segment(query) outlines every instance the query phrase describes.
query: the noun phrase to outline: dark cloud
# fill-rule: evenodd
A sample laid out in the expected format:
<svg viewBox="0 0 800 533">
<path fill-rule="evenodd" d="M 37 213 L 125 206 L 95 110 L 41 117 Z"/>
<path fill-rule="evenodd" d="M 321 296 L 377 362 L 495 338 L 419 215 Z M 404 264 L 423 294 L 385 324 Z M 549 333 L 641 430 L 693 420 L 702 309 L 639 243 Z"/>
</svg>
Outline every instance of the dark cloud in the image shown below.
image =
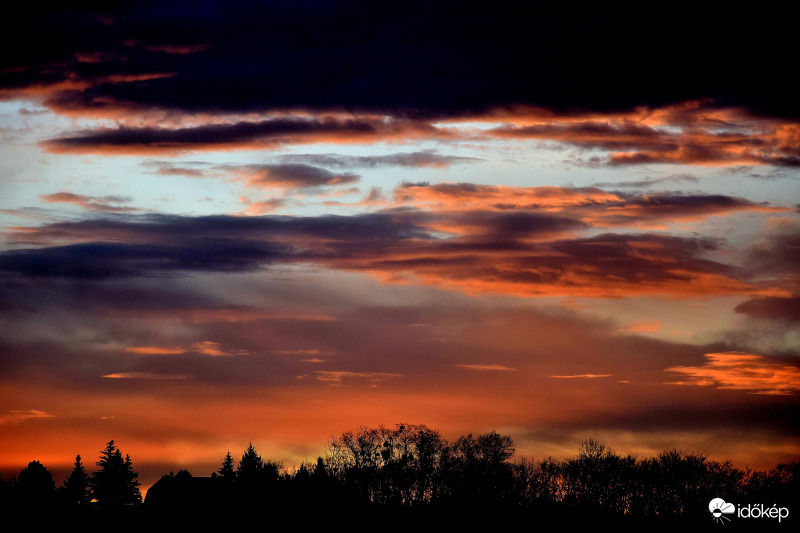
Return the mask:
<svg viewBox="0 0 800 533">
<path fill-rule="evenodd" d="M 741 198 L 723 195 L 653 195 L 639 196 L 631 199 L 628 204 L 647 208 L 673 210 L 676 215 L 681 212 L 692 212 L 700 210 L 717 211 L 731 211 L 761 205 L 769 208 L 768 204 L 758 204 Z"/>
<path fill-rule="evenodd" d="M 625 114 L 609 115 L 605 117 L 561 116 L 538 116 L 538 123 L 531 125 L 505 125 L 488 131 L 489 135 L 507 138 L 552 140 L 570 144 L 585 149 L 596 149 L 611 152 L 604 162 L 612 166 L 659 163 L 702 165 L 724 164 L 729 165 L 750 165 L 797 166 L 800 132 L 796 124 L 782 123 L 767 119 L 758 119 L 734 109 L 716 110 L 704 102 L 688 102 L 684 104 L 658 110 L 654 116 L 638 110 Z M 575 158 L 576 165 L 599 166 L 603 158 L 593 157 L 585 161 L 581 158 Z"/>
<path fill-rule="evenodd" d="M 147 276 L 205 271 L 228 272 L 248 271 L 274 264 L 310 263 L 337 269 L 368 272 L 401 279 L 405 277 L 429 284 L 440 284 L 467 291 L 525 294 L 580 294 L 603 297 L 632 294 L 739 293 L 755 290 L 739 279 L 738 269 L 703 257 L 720 246 L 717 240 L 650 234 L 605 234 L 587 238 L 556 238 L 586 226 L 579 220 L 552 214 L 480 210 L 436 213 L 402 209 L 365 215 L 305 217 L 191 217 L 147 215 L 51 224 L 23 233 L 28 242 L 41 242 L 44 247 L 12 250 L 0 253 L 0 270 L 39 277 L 100 278 L 127 276 Z"/>
<path fill-rule="evenodd" d="M 800 264 L 797 259 L 800 255 L 800 227 L 796 224 L 786 224 L 786 228 L 778 228 L 760 240 L 754 242 L 748 254 L 748 266 L 752 268 L 754 277 L 766 274 L 777 276 L 784 276 L 796 279 L 800 270 Z"/>
<path fill-rule="evenodd" d="M 252 122 L 239 122 L 232 124 L 215 124 L 177 128 L 144 127 L 138 128 L 129 127 L 83 132 L 73 136 L 52 139 L 42 143 L 46 149 L 59 153 L 149 153 L 228 148 L 274 148 L 283 144 L 322 141 L 337 142 L 366 141 L 390 138 L 395 135 L 403 136 L 411 132 L 435 134 L 434 127 L 407 121 L 383 121 L 366 119 L 308 118 L 293 117 L 289 118 L 276 118 Z"/>
<path fill-rule="evenodd" d="M 471 210 L 473 211 L 459 212 L 432 216 L 429 223 L 435 228 L 440 223 L 455 232 L 479 238 L 487 237 L 496 245 L 505 242 L 511 242 L 529 237 L 541 237 L 545 235 L 557 234 L 571 230 L 586 229 L 588 225 L 576 219 L 548 214 L 526 211 L 493 211 Z"/>
<path fill-rule="evenodd" d="M 735 307 L 735 311 L 756 318 L 800 323 L 800 297 L 769 297 L 749 300 Z"/>
<path fill-rule="evenodd" d="M 350 173 L 334 173 L 323 168 L 300 163 L 288 164 L 264 165 L 227 166 L 222 168 L 244 176 L 246 181 L 249 186 L 268 188 L 296 189 L 315 188 L 329 186 L 346 185 L 360 181 L 360 176 Z"/>
<path fill-rule="evenodd" d="M 319 217 L 236 217 L 220 216 L 195 218 L 163 215 L 58 223 L 42 228 L 39 237 L 45 242 L 56 239 L 79 243 L 42 248 L 6 251 L 0 254 L 0 269 L 33 276 L 89 278 L 147 275 L 172 272 L 211 271 L 249 271 L 277 260 L 299 260 L 303 257 L 326 257 L 332 254 L 346 256 L 351 248 L 370 246 L 380 253 L 381 247 L 413 237 L 425 237 L 425 233 L 409 221 L 386 215 L 373 214 L 350 217 L 325 216 Z M 314 249 L 317 242 L 326 246 L 318 251 Z"/>
<path fill-rule="evenodd" d="M 689 175 L 672 175 L 674 176 L 669 176 L 632 181 L 614 182 L 598 182 L 594 184 L 598 187 L 625 188 L 648 188 L 662 185 L 668 183 L 686 182 L 693 183 L 699 182 L 699 178 Z"/>
<path fill-rule="evenodd" d="M 306 0 L 292 3 L 208 2 L 189 4 L 178 2 L 144 2 L 38 8 L 24 6 L 2 38 L 2 49 L 14 51 L 3 56 L 1 85 L 9 89 L 51 86 L 50 105 L 66 109 L 96 110 L 109 107 L 178 109 L 189 112 L 220 112 L 296 108 L 362 109 L 411 115 L 443 116 L 513 104 L 527 103 L 561 109 L 620 109 L 713 96 L 763 112 L 798 117 L 800 108 L 785 74 L 793 46 L 791 18 L 772 10 L 721 10 L 708 6 L 673 4 L 652 16 L 634 4 L 569 6 L 556 4 L 499 4 L 478 0 L 463 1 L 456 10 L 446 1 L 374 2 L 347 0 L 328 2 Z M 749 55 L 758 59 L 759 70 L 776 74 L 775 83 L 766 84 L 748 72 L 740 51 L 731 49 L 730 28 L 751 28 Z M 162 73 L 170 77 L 114 83 L 113 74 Z M 78 88 L 56 87 L 65 82 L 82 83 Z M 676 32 L 690 37 L 676 41 Z"/>
<path fill-rule="evenodd" d="M 378 156 L 351 156 L 335 154 L 289 154 L 278 157 L 284 163 L 304 163 L 326 167 L 339 168 L 373 168 L 389 166 L 410 167 L 448 167 L 455 164 L 473 163 L 482 161 L 478 158 L 439 154 L 435 152 L 423 151 L 419 152 L 399 153 Z"/>
<path fill-rule="evenodd" d="M 678 149 L 677 138 L 668 133 L 652 127 L 631 123 L 611 124 L 607 122 L 575 122 L 567 124 L 540 124 L 518 127 L 501 127 L 490 130 L 490 134 L 502 137 L 548 139 L 558 140 L 586 148 L 599 148 L 607 150 L 629 149 L 633 148 L 666 151 L 673 151 Z"/>
<path fill-rule="evenodd" d="M 370 214 L 347 216 L 325 215 L 314 217 L 269 216 L 265 217 L 242 217 L 221 215 L 200 217 L 155 214 L 108 217 L 100 219 L 91 219 L 74 222 L 61 222 L 39 227 L 35 233 L 46 243 L 51 241 L 82 242 L 111 241 L 139 243 L 163 243 L 184 242 L 195 239 L 221 240 L 232 238 L 244 241 L 252 240 L 259 242 L 282 236 L 297 237 L 307 236 L 322 239 L 339 240 L 358 239 L 370 242 L 385 240 L 411 238 L 422 238 L 425 234 L 423 230 L 417 227 L 406 217 L 390 214 L 375 213 Z"/>
<path fill-rule="evenodd" d="M 246 271 L 255 269 L 267 263 L 278 254 L 268 245 L 258 245 L 254 243 L 237 243 L 209 240 L 171 246 L 141 245 L 110 243 L 92 243 L 6 252 L 0 257 L 0 269 L 18 272 L 38 277 L 101 278 L 126 276 L 155 275 L 160 273 L 202 271 Z"/>
<path fill-rule="evenodd" d="M 722 264 L 701 258 L 704 253 L 717 249 L 720 244 L 718 240 L 707 238 L 685 238 L 662 235 L 630 235 L 607 234 L 594 237 L 557 242 L 552 245 L 554 251 L 563 254 L 563 258 L 553 256 L 553 264 L 563 263 L 560 268 L 564 273 L 585 270 L 581 265 L 602 264 L 602 269 L 596 273 L 587 273 L 590 277 L 599 276 L 598 281 L 616 279 L 634 284 L 658 281 L 687 282 L 699 273 L 731 273 L 733 269 Z M 662 260 L 667 260 L 667 264 L 658 264 Z"/>
<path fill-rule="evenodd" d="M 638 226 L 643 227 L 662 226 L 667 223 L 700 220 L 712 215 L 723 215 L 741 211 L 786 212 L 787 208 L 778 207 L 767 203 L 757 203 L 733 196 L 671 193 L 645 195 L 608 191 L 595 187 L 574 188 L 568 187 L 516 187 L 485 185 L 468 183 L 444 183 L 436 184 L 403 182 L 395 190 L 394 195 L 396 202 L 454 210 L 465 209 L 478 210 L 491 207 L 500 210 L 535 210 L 546 208 L 596 227 Z"/>
<path fill-rule="evenodd" d="M 743 211 L 782 212 L 787 209 L 764 203 L 756 203 L 742 198 L 724 195 L 714 195 L 665 193 L 667 194 L 637 195 L 623 195 L 624 200 L 616 204 L 611 203 L 596 209 L 597 213 L 595 223 L 599 225 L 619 226 L 630 225 L 660 225 L 668 223 L 697 220 L 713 215 L 723 215 Z"/>
</svg>

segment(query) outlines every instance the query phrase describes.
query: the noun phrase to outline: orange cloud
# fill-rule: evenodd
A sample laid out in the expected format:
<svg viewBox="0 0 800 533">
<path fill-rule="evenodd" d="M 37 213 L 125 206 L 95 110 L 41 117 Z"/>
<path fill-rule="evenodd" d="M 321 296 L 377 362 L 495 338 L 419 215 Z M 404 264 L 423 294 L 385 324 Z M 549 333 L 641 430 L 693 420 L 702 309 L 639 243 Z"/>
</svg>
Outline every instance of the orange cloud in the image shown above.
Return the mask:
<svg viewBox="0 0 800 533">
<path fill-rule="evenodd" d="M 474 246 L 432 246 L 421 242 L 401 252 L 376 256 L 334 260 L 331 264 L 340 268 L 366 271 L 386 283 L 420 283 L 456 289 L 471 294 L 492 293 L 531 297 L 542 296 L 576 296 L 598 298 L 615 298 L 640 295 L 659 295 L 672 298 L 691 298 L 713 295 L 736 294 L 765 294 L 784 295 L 783 291 L 758 287 L 724 274 L 711 272 L 711 264 L 670 255 L 669 248 L 662 243 L 658 253 L 640 254 L 636 247 L 620 241 L 605 243 L 598 238 L 581 243 L 579 248 L 573 249 L 564 242 L 535 244 L 523 247 L 501 246 L 481 248 L 476 242 Z M 606 258 L 601 266 L 596 263 L 600 257 Z"/>
<path fill-rule="evenodd" d="M 377 387 L 377 384 L 389 379 L 401 377 L 401 374 L 392 373 L 372 372 L 333 371 L 332 371 L 315 371 L 314 374 L 317 381 L 323 382 L 331 386 L 341 386 L 345 384 L 351 384 L 355 382 L 365 382 L 371 387 Z"/>
<path fill-rule="evenodd" d="M 227 356 L 240 355 L 244 353 L 240 350 L 233 351 L 223 350 L 221 343 L 209 341 L 199 341 L 191 344 L 189 349 L 178 347 L 145 346 L 124 348 L 124 352 L 142 355 L 175 355 L 184 354 L 190 351 L 199 354 L 213 356 Z"/>
<path fill-rule="evenodd" d="M 621 202 L 604 206 L 587 206 L 583 208 L 570 210 L 569 213 L 587 223 L 599 227 L 636 227 L 654 229 L 663 229 L 667 224 L 699 222 L 713 216 L 725 216 L 740 212 L 751 212 L 772 213 L 791 212 L 790 208 L 752 202 L 736 197 L 717 195 L 654 194 L 640 196 L 632 195 L 627 197 Z"/>
<path fill-rule="evenodd" d="M 51 139 L 43 143 L 45 149 L 54 153 L 135 154 L 177 154 L 194 151 L 275 149 L 285 145 L 323 143 L 372 143 L 430 139 L 449 140 L 534 139 L 557 142 L 607 153 L 592 159 L 592 164 L 625 165 L 651 163 L 706 165 L 763 165 L 800 166 L 800 124 L 783 119 L 755 117 L 741 109 L 717 107 L 710 101 L 696 101 L 660 108 L 638 108 L 628 112 L 592 113 L 560 113 L 522 106 L 440 121 L 386 117 L 367 114 L 355 118 L 331 111 L 319 116 L 303 114 L 301 110 L 279 113 L 220 116 L 171 113 L 172 127 L 168 127 L 147 109 L 132 109 L 102 101 L 88 103 L 75 96 L 92 84 L 126 83 L 170 77 L 171 73 L 128 75 L 118 74 L 90 82 L 64 82 L 59 86 L 41 87 L 41 93 L 59 95 L 47 100 L 47 105 L 61 113 L 114 117 L 124 126 L 116 129 L 95 129 Z M 30 87 L 24 90 L 33 95 L 36 88 Z"/>
<path fill-rule="evenodd" d="M 316 349 L 308 349 L 304 350 L 301 349 L 297 350 L 278 350 L 277 353 L 285 354 L 290 355 L 331 355 L 335 353 L 330 351 L 323 351 Z"/>
<path fill-rule="evenodd" d="M 785 289 L 752 284 L 734 266 L 706 258 L 720 248 L 720 243 L 712 239 L 654 234 L 606 233 L 583 239 L 569 234 L 587 226 L 575 218 L 528 212 L 502 211 L 464 211 L 433 213 L 411 209 L 347 217 L 186 217 L 155 215 L 121 219 L 55 223 L 21 234 L 20 241 L 48 243 L 49 247 L 3 252 L 0 264 L 5 270 L 43 276 L 137 276 L 166 271 L 248 271 L 273 264 L 300 263 L 368 273 L 385 282 L 433 284 L 473 293 L 499 293 L 526 296 L 579 296 L 609 298 L 646 294 L 680 298 L 725 294 L 761 296 L 787 296 Z M 447 235 L 436 234 L 442 230 L 454 233 Z M 60 241 L 68 245 L 53 246 Z"/>
<path fill-rule="evenodd" d="M 52 418 L 54 415 L 48 413 L 40 410 L 11 410 L 0 414 L 0 426 L 11 424 L 18 424 L 26 420 L 45 418 Z"/>
<path fill-rule="evenodd" d="M 714 107 L 712 101 L 695 101 L 663 108 L 639 108 L 627 113 L 558 115 L 542 113 L 522 114 L 516 121 L 512 115 L 506 114 L 506 123 L 487 132 L 491 136 L 503 138 L 548 140 L 610 152 L 606 161 L 610 165 L 660 163 L 703 165 L 763 165 L 798 166 L 800 161 L 800 124 L 774 119 L 754 117 L 739 109 Z"/>
<path fill-rule="evenodd" d="M 532 187 L 515 187 L 495 185 L 481 185 L 466 183 L 445 183 L 431 185 L 427 184 L 403 183 L 394 192 L 395 202 L 402 204 L 411 204 L 421 207 L 440 209 L 473 209 L 477 207 L 494 207 L 500 209 L 527 208 L 559 208 L 592 205 L 600 205 L 622 201 L 621 197 L 614 193 L 610 193 L 597 188 L 573 188 L 552 186 Z"/>
<path fill-rule="evenodd" d="M 547 377 L 558 379 L 592 379 L 609 377 L 613 374 L 577 374 L 575 375 L 552 375 Z"/>
<path fill-rule="evenodd" d="M 662 326 L 661 322 L 653 320 L 655 321 L 649 321 L 630 324 L 627 326 L 618 330 L 621 332 L 655 332 L 660 331 Z"/>
<path fill-rule="evenodd" d="M 120 206 L 115 204 L 131 202 L 131 198 L 126 196 L 107 196 L 99 197 L 75 194 L 68 192 L 53 193 L 55 194 L 40 195 L 40 199 L 47 203 L 72 203 L 88 210 L 107 212 L 116 212 L 120 213 L 137 211 L 136 208 Z"/>
<path fill-rule="evenodd" d="M 184 374 L 168 374 L 144 372 L 124 372 L 120 373 L 114 373 L 101 376 L 104 378 L 117 379 L 131 379 L 154 380 L 188 380 L 192 377 Z"/>
<path fill-rule="evenodd" d="M 468 370 L 481 371 L 516 371 L 516 369 L 496 364 L 456 364 L 455 367 L 463 368 Z"/>
<path fill-rule="evenodd" d="M 395 189 L 394 198 L 397 204 L 414 206 L 446 215 L 450 211 L 472 211 L 477 213 L 481 209 L 491 209 L 500 212 L 521 212 L 558 213 L 567 215 L 578 221 L 597 227 L 632 227 L 661 228 L 668 223 L 701 221 L 711 216 L 721 216 L 744 211 L 769 213 L 790 212 L 791 208 L 751 202 L 737 197 L 718 195 L 701 195 L 663 194 L 638 195 L 607 192 L 596 187 L 575 188 L 550 186 L 544 187 L 515 187 L 461 183 L 404 183 Z M 439 227 L 447 232 L 447 227 L 439 223 Z M 455 215 L 449 214 L 448 219 L 456 220 Z"/>
<path fill-rule="evenodd" d="M 669 383 L 677 385 L 712 386 L 722 389 L 744 390 L 751 391 L 755 394 L 774 395 L 790 395 L 800 390 L 800 369 L 796 364 L 787 364 L 782 360 L 744 352 L 723 352 L 704 355 L 708 361 L 705 365 L 692 367 L 678 366 L 668 368 L 664 371 L 683 375 L 685 379 Z"/>
<path fill-rule="evenodd" d="M 84 101 L 91 89 L 97 86 L 131 84 L 174 77 L 174 72 L 127 73 L 121 72 L 95 77 L 84 77 L 75 72 L 66 72 L 65 79 L 53 82 L 39 82 L 28 84 L 22 87 L 8 87 L 0 88 L 0 100 L 13 99 L 34 100 L 60 114 L 81 118 L 106 118 L 110 119 L 139 121 L 146 115 L 158 120 L 159 115 L 163 121 L 164 112 L 145 109 L 144 108 L 133 110 L 101 98 L 92 98 L 90 102 Z M 96 63 L 105 61 L 108 57 L 101 54 L 81 54 L 76 60 L 85 63 Z M 58 70 L 65 69 L 67 65 L 53 65 L 49 67 Z"/>
<path fill-rule="evenodd" d="M 148 346 L 143 346 L 139 347 L 129 347 L 124 349 L 124 352 L 129 353 L 148 355 L 173 355 L 185 353 L 185 349 L 178 347 L 170 347 Z"/>
<path fill-rule="evenodd" d="M 202 341 L 200 342 L 196 342 L 192 344 L 191 349 L 196 352 L 205 355 L 217 357 L 232 356 L 234 353 L 221 349 L 222 345 L 220 343 L 208 341 Z"/>
<path fill-rule="evenodd" d="M 246 206 L 242 213 L 249 216 L 257 216 L 273 212 L 285 205 L 286 201 L 282 198 L 272 198 L 267 200 L 255 201 L 251 201 L 247 198 L 243 202 Z"/>
</svg>

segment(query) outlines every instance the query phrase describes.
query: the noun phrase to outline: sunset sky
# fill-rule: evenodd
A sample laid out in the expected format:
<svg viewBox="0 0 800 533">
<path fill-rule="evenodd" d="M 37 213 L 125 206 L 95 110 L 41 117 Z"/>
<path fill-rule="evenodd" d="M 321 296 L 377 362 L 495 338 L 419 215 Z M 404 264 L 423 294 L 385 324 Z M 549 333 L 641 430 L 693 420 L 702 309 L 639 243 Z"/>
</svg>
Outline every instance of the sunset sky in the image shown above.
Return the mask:
<svg viewBox="0 0 800 533">
<path fill-rule="evenodd" d="M 264 457 L 294 465 L 321 455 L 330 436 L 365 425 L 426 424 L 450 438 L 494 430 L 512 436 L 519 455 L 536 458 L 573 456 L 581 440 L 598 437 L 618 452 L 643 457 L 671 448 L 707 453 L 741 467 L 766 468 L 800 457 L 800 104 L 790 77 L 797 47 L 795 21 L 778 13 L 683 10 L 644 14 L 625 4 L 588 8 L 491 2 L 194 2 L 83 2 L 70 9 L 30 4 L 4 26 L 0 80 L 0 472 L 6 480 L 35 458 L 52 470 L 59 485 L 80 452 L 89 471 L 111 438 L 130 456 L 145 488 L 171 469 L 209 476 L 229 449 L 237 459 L 250 441 Z"/>
</svg>

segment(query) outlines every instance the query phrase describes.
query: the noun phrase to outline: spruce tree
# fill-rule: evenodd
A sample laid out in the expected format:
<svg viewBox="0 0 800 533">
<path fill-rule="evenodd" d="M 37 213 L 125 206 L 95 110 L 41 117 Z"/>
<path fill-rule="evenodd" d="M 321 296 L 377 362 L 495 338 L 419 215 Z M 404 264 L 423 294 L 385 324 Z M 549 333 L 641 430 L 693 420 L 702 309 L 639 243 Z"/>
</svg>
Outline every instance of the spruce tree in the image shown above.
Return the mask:
<svg viewBox="0 0 800 533">
<path fill-rule="evenodd" d="M 141 494 L 139 488 L 138 473 L 134 472 L 130 456 L 127 453 L 125 457 L 124 480 L 124 489 L 125 505 L 135 505 L 142 502 Z"/>
<path fill-rule="evenodd" d="M 234 462 L 231 455 L 229 449 L 225 458 L 219 470 L 218 469 L 218 474 L 224 479 L 231 481 L 235 479 L 236 475 L 236 471 L 234 469 Z"/>
<path fill-rule="evenodd" d="M 240 485 L 249 487 L 252 490 L 255 486 L 260 485 L 263 480 L 264 474 L 264 462 L 251 443 L 243 454 L 237 468 L 236 478 Z"/>
<path fill-rule="evenodd" d="M 261 457 L 257 452 L 251 442 L 243 454 L 237 469 L 237 474 L 240 476 L 248 476 L 260 473 L 264 467 L 264 463 Z"/>
<path fill-rule="evenodd" d="M 116 508 L 134 505 L 141 503 L 141 495 L 139 489 L 138 474 L 133 469 L 131 459 L 127 454 L 123 460 L 121 452 L 117 449 L 112 439 L 101 452 L 99 461 L 95 464 L 100 468 L 92 474 L 91 484 L 93 496 L 101 507 L 108 508 Z"/>
<path fill-rule="evenodd" d="M 64 491 L 66 498 L 70 505 L 87 505 L 91 500 L 90 481 L 88 476 L 81 461 L 81 456 L 77 454 L 74 468 L 69 477 L 64 482 Z"/>
</svg>

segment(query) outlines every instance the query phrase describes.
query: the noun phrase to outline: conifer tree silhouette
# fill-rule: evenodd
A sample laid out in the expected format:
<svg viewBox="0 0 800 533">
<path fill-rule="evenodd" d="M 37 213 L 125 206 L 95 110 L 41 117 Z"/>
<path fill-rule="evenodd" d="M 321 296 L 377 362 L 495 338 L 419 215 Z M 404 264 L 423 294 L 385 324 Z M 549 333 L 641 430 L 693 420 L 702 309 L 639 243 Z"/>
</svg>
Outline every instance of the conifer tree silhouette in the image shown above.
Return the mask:
<svg viewBox="0 0 800 533">
<path fill-rule="evenodd" d="M 237 477 L 241 480 L 248 482 L 257 479 L 264 469 L 264 463 L 261 457 L 255 449 L 251 442 L 248 447 L 244 452 L 237 468 Z"/>
<path fill-rule="evenodd" d="M 117 508 L 141 504 L 141 498 L 137 473 L 133 471 L 131 459 L 127 454 L 123 460 L 120 450 L 116 448 L 115 444 L 112 439 L 101 452 L 99 461 L 95 464 L 100 468 L 92 474 L 91 484 L 93 497 L 102 508 Z"/>
<path fill-rule="evenodd" d="M 71 505 L 78 505 L 83 506 L 89 503 L 91 499 L 90 481 L 89 476 L 85 471 L 84 467 L 81 461 L 81 457 L 79 454 L 76 456 L 74 468 L 70 475 L 64 482 L 63 490 L 67 502 Z"/>
<path fill-rule="evenodd" d="M 231 455 L 229 449 L 217 473 L 224 479 L 231 481 L 236 478 L 236 472 L 234 469 L 234 462 Z"/>
</svg>

